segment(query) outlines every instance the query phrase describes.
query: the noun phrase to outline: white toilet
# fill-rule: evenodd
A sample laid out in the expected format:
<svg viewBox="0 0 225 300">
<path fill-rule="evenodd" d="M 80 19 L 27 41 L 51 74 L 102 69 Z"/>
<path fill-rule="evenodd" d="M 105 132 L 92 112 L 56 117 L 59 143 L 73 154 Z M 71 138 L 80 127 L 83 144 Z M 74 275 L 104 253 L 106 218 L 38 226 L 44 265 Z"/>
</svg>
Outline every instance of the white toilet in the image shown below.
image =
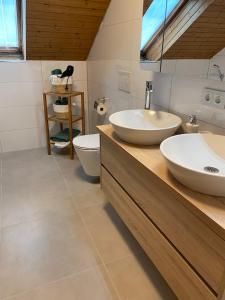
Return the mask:
<svg viewBox="0 0 225 300">
<path fill-rule="evenodd" d="M 85 135 L 76 137 L 73 140 L 73 144 L 78 157 L 83 168 L 86 174 L 90 176 L 100 176 L 100 135 L 98 134 L 93 134 L 89 135 Z"/>
</svg>

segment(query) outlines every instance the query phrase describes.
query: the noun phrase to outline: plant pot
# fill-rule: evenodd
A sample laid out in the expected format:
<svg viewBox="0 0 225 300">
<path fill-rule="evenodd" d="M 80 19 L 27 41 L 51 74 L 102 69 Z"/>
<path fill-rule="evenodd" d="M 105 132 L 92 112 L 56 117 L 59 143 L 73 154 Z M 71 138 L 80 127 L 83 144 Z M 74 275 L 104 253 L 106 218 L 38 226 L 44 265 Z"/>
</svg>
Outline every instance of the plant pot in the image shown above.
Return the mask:
<svg viewBox="0 0 225 300">
<path fill-rule="evenodd" d="M 57 118 L 63 119 L 67 119 L 69 116 L 69 106 L 67 105 L 59 105 L 53 104 L 53 111 L 54 111 Z"/>
<path fill-rule="evenodd" d="M 61 78 L 57 76 L 59 75 L 51 75 L 49 78 L 52 86 L 51 89 L 53 92 L 58 93 L 68 93 L 72 91 L 72 77 L 67 77 Z M 67 86 L 67 90 L 66 88 Z"/>
<path fill-rule="evenodd" d="M 66 87 L 66 85 L 61 85 L 57 84 L 59 85 L 52 85 L 52 92 L 57 93 L 68 93 L 72 91 L 72 84 L 68 84 Z M 66 88 L 67 87 L 67 90 Z"/>
</svg>

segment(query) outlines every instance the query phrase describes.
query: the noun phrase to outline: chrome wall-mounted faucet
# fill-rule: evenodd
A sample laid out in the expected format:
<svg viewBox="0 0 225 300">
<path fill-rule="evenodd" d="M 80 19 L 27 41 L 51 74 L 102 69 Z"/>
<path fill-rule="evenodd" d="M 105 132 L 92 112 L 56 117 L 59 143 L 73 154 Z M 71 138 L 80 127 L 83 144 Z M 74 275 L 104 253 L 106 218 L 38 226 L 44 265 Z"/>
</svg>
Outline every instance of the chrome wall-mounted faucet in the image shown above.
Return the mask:
<svg viewBox="0 0 225 300">
<path fill-rule="evenodd" d="M 219 65 L 215 64 L 212 66 L 215 67 L 217 69 L 219 78 L 220 78 L 221 82 L 223 82 L 225 75 L 225 74 L 221 72 L 220 67 Z"/>
<path fill-rule="evenodd" d="M 151 81 L 146 81 L 146 85 L 145 98 L 145 108 L 146 110 L 150 110 L 151 108 L 152 97 L 153 91 L 153 82 Z"/>
</svg>

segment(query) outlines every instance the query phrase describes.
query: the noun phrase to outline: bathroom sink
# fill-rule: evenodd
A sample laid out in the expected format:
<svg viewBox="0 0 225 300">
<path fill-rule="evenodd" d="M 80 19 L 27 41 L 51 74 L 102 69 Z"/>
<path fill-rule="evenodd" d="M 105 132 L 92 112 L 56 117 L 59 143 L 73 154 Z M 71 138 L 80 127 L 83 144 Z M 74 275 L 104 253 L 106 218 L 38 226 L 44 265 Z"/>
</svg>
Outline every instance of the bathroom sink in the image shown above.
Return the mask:
<svg viewBox="0 0 225 300">
<path fill-rule="evenodd" d="M 171 137 L 162 142 L 160 146 L 161 153 L 165 158 L 170 171 L 179 182 L 196 191 L 206 194 L 217 196 L 225 196 L 225 138 L 224 136 L 209 134 L 201 134 L 198 133 L 194 134 L 184 134 Z"/>
<path fill-rule="evenodd" d="M 135 110 L 126 110 L 114 113 L 108 118 L 113 127 L 116 133 L 120 139 L 130 143 L 142 145 L 150 145 L 159 144 L 165 139 L 174 134 L 178 128 L 181 124 L 181 119 L 175 115 L 165 112 L 160 111 L 144 110 L 139 109 Z"/>
</svg>

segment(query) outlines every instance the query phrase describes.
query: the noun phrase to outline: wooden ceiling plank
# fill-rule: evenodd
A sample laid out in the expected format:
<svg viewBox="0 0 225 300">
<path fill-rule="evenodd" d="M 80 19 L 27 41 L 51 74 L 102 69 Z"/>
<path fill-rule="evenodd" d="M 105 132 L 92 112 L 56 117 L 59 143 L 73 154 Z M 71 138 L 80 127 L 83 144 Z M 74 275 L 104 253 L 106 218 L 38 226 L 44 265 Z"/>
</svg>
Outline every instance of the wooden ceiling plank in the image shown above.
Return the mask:
<svg viewBox="0 0 225 300">
<path fill-rule="evenodd" d="M 87 15 L 96 16 L 103 16 L 105 12 L 105 9 L 97 8 L 91 8 L 85 7 L 87 8 L 77 7 L 71 8 L 71 7 L 55 5 L 47 5 L 36 3 L 35 4 L 31 4 L 27 6 L 27 10 L 29 10 L 33 12 L 35 12 L 35 14 L 42 13 L 54 13 L 61 14 L 61 16 L 66 14 L 67 15 L 80 15 L 89 16 Z"/>
<path fill-rule="evenodd" d="M 43 0 L 27 0 L 26 12 L 27 14 L 26 22 L 27 34 L 27 59 L 52 59 L 75 60 L 86 59 L 96 35 L 96 34 L 110 2 L 110 0 Z"/>
<path fill-rule="evenodd" d="M 207 9 L 192 25 L 174 45 L 170 49 L 169 57 L 174 59 L 178 55 L 177 51 L 181 51 L 186 58 L 190 58 L 194 56 L 193 52 L 195 52 L 196 57 L 201 58 L 206 58 L 208 59 L 212 57 L 225 47 L 225 26 L 224 22 L 225 18 L 225 4 L 223 1 L 223 5 L 215 5 L 217 1 L 214 1 Z M 206 48 L 207 56 L 204 52 L 204 48 Z M 189 42 L 185 41 L 186 37 Z M 167 58 L 167 52 L 165 56 Z M 199 54 L 196 53 L 199 52 Z"/>
<path fill-rule="evenodd" d="M 62 0 L 29 0 L 29 5 L 36 4 L 53 5 L 70 6 L 71 8 L 78 7 L 84 7 L 82 8 L 91 7 L 100 7 L 104 9 L 106 9 L 108 5 L 108 0 L 101 0 L 103 1 L 97 0 Z"/>
</svg>

